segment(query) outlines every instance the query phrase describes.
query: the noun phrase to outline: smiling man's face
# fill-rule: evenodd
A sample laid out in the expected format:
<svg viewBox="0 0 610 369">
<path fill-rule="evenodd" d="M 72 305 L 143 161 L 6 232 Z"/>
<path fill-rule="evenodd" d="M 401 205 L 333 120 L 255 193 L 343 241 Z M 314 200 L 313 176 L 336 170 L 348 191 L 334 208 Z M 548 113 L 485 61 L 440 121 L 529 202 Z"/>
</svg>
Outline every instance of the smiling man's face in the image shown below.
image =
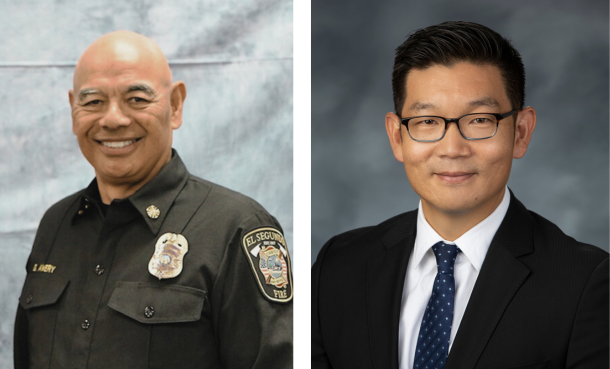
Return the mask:
<svg viewBox="0 0 610 369">
<path fill-rule="evenodd" d="M 425 213 L 439 212 L 451 215 L 460 215 L 475 211 L 484 214 L 490 214 L 501 201 L 510 172 L 513 157 L 521 157 L 526 151 L 516 143 L 514 116 L 500 121 L 496 135 L 488 139 L 474 141 L 466 140 L 461 136 L 455 123 L 450 123 L 444 138 L 436 142 L 417 142 L 411 139 L 405 127 L 399 124 L 401 130 L 400 135 L 389 133 L 395 156 L 404 163 L 405 170 L 412 187 L 421 198 Z M 463 62 L 448 67 L 436 65 L 424 70 L 413 70 L 409 72 L 406 84 L 406 99 L 401 118 L 427 115 L 455 118 L 472 113 L 506 113 L 514 109 L 507 97 L 499 69 L 490 65 L 479 65 Z"/>
<path fill-rule="evenodd" d="M 142 36 L 118 33 L 97 41 L 83 54 L 75 70 L 74 87 L 70 92 L 70 102 L 72 110 L 73 131 L 77 138 L 81 151 L 94 168 L 99 182 L 115 186 L 140 186 L 152 179 L 171 158 L 172 131 L 181 125 L 181 109 L 183 97 L 171 96 L 175 88 L 184 89 L 184 85 L 172 86 L 171 73 L 165 59 L 156 46 Z"/>
</svg>

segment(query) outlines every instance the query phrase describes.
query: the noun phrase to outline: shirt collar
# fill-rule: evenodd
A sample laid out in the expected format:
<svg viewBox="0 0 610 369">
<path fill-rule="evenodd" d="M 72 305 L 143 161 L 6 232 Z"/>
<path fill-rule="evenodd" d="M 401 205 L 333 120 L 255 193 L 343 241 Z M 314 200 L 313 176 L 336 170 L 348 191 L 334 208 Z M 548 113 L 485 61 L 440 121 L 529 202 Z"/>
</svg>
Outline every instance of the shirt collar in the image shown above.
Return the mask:
<svg viewBox="0 0 610 369">
<path fill-rule="evenodd" d="M 184 164 L 176 151 L 172 149 L 172 158 L 161 170 L 159 174 L 139 189 L 132 195 L 126 199 L 113 201 L 129 201 L 145 221 L 153 234 L 157 234 L 174 201 L 188 180 L 189 174 Z M 95 178 L 83 193 L 81 200 L 81 205 L 78 210 L 81 214 L 87 204 L 94 202 L 101 203 L 99 191 L 96 178 Z M 158 209 L 158 217 L 148 215 L 147 210 L 149 207 Z"/>
<path fill-rule="evenodd" d="M 466 257 L 479 272 L 492 240 L 507 212 L 510 202 L 510 192 L 506 186 L 503 199 L 496 209 L 486 218 L 453 242 L 445 240 L 431 227 L 425 218 L 421 201 L 419 203 L 417 223 L 417 234 L 412 258 L 415 268 L 420 264 L 429 248 L 436 243 L 442 241 L 448 244 L 453 244 L 457 245 Z"/>
</svg>

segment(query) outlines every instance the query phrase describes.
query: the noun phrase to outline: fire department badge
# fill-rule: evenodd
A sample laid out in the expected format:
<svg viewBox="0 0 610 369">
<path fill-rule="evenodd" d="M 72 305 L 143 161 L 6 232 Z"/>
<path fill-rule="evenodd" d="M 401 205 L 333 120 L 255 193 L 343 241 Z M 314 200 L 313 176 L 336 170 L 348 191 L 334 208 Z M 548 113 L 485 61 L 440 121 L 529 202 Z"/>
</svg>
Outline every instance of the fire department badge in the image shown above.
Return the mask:
<svg viewBox="0 0 610 369">
<path fill-rule="evenodd" d="M 291 300 L 293 295 L 290 257 L 289 256 L 285 240 L 281 232 L 274 228 L 270 227 L 261 227 L 247 233 L 243 238 L 242 243 L 242 247 L 248 259 L 260 290 L 267 299 L 277 302 L 287 302 Z"/>
<path fill-rule="evenodd" d="M 166 279 L 173 278 L 179 275 L 183 268 L 183 260 L 184 256 L 188 251 L 188 243 L 183 235 L 171 233 L 164 233 L 158 240 L 155 247 L 155 251 L 149 263 L 148 268 L 149 272 L 154 276 L 160 279 Z"/>
</svg>

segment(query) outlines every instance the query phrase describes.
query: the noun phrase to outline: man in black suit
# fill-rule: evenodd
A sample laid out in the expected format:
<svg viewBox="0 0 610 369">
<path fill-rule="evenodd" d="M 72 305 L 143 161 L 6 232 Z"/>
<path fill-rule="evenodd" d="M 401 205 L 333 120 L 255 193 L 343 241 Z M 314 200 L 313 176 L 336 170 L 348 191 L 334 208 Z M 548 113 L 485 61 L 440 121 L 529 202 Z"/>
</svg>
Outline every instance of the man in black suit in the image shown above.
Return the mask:
<svg viewBox="0 0 610 369">
<path fill-rule="evenodd" d="M 448 22 L 416 31 L 396 51 L 392 82 L 396 113 L 386 114 L 386 127 L 394 155 L 404 165 L 408 179 L 421 200 L 418 210 L 399 215 L 373 227 L 359 228 L 331 238 L 321 250 L 312 271 L 312 368 L 482 368 L 608 368 L 608 253 L 593 246 L 577 242 L 541 216 L 526 209 L 506 187 L 513 159 L 524 157 L 537 121 L 534 108 L 524 107 L 525 71 L 519 54 L 506 39 L 485 26 L 464 22 Z"/>
</svg>

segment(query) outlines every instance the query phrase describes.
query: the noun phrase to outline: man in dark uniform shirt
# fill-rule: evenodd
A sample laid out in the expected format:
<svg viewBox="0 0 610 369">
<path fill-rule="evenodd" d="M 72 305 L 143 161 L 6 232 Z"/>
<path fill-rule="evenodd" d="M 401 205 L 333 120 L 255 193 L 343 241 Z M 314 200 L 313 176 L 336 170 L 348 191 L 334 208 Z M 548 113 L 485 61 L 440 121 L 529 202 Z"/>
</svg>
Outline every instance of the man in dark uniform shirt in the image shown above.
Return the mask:
<svg viewBox="0 0 610 369">
<path fill-rule="evenodd" d="M 169 66 L 161 50 L 149 38 L 120 30 L 101 37 L 84 52 L 75 69 L 73 90 L 69 93 L 74 132 L 84 155 L 95 169 L 96 177 L 87 188 L 62 200 L 50 208 L 42 219 L 27 266 L 27 278 L 20 298 L 15 328 L 15 368 L 287 368 L 292 366 L 292 286 L 291 263 L 279 222 L 252 199 L 189 174 L 178 154 L 172 148 L 172 131 L 180 127 L 186 90 L 184 82 L 173 82 Z"/>
</svg>

